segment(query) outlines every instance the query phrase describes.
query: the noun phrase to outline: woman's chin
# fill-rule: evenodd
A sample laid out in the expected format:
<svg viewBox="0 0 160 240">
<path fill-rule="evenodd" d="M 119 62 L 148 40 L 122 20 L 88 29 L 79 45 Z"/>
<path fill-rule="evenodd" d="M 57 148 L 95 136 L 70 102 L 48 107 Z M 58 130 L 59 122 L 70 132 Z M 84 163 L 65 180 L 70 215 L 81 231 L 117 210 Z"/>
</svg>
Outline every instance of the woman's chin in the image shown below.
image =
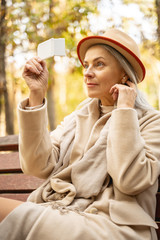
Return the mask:
<svg viewBox="0 0 160 240">
<path fill-rule="evenodd" d="M 97 98 L 99 97 L 95 94 L 90 92 L 87 92 L 87 96 L 90 98 Z"/>
</svg>

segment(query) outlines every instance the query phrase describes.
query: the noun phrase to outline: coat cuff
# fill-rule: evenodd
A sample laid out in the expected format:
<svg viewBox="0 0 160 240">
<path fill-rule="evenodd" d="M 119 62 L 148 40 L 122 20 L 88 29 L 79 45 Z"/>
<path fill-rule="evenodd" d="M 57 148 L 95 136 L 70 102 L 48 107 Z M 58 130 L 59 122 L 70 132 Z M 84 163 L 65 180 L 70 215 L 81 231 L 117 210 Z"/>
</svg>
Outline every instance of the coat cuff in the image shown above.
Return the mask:
<svg viewBox="0 0 160 240">
<path fill-rule="evenodd" d="M 46 127 L 48 123 L 47 108 L 47 101 L 45 98 L 43 106 L 35 109 L 29 110 L 24 108 L 27 106 L 28 102 L 28 98 L 24 100 L 18 105 L 18 115 L 19 129 L 22 131 L 35 131 L 40 129 L 41 130 L 45 128 L 43 127 Z"/>
<path fill-rule="evenodd" d="M 123 132 L 125 130 L 134 129 L 138 129 L 139 131 L 139 128 L 138 115 L 136 110 L 132 108 L 124 108 L 120 109 L 120 108 L 112 111 L 112 122 L 111 126 L 116 130 L 119 132 Z"/>
</svg>

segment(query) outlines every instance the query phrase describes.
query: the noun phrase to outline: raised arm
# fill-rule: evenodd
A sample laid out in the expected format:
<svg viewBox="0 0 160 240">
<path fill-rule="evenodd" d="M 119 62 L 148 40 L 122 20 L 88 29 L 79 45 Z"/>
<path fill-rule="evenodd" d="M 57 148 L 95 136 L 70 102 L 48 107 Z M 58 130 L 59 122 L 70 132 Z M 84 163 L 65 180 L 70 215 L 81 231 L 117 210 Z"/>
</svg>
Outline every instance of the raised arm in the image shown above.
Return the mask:
<svg viewBox="0 0 160 240">
<path fill-rule="evenodd" d="M 133 109 L 117 109 L 112 114 L 110 127 L 108 139 L 108 149 L 107 153 L 108 165 L 108 171 L 112 178 L 114 183 L 118 189 L 126 194 L 133 195 L 139 194 L 149 187 L 153 185 L 158 178 L 160 171 L 160 114 L 156 113 L 154 110 L 149 112 L 138 121 L 137 111 Z"/>
<path fill-rule="evenodd" d="M 46 63 L 38 58 L 33 58 L 27 62 L 24 68 L 23 76 L 28 86 L 30 91 L 29 98 L 20 103 L 18 110 L 19 128 L 19 149 L 21 166 L 24 172 L 28 174 L 34 175 L 43 178 L 47 178 L 53 169 L 55 165 L 58 160 L 59 154 L 59 141 L 62 131 L 63 126 L 59 126 L 53 133 L 51 138 L 47 128 L 48 126 L 47 107 L 47 103 L 45 99 L 44 99 L 47 88 L 48 80 L 48 71 L 46 67 Z"/>
<path fill-rule="evenodd" d="M 48 72 L 45 61 L 44 61 L 37 57 L 35 57 L 26 62 L 23 72 L 23 77 L 25 80 L 29 88 L 30 92 L 28 106 L 31 107 L 42 104 L 47 90 L 48 82 Z"/>
<path fill-rule="evenodd" d="M 138 119 L 137 111 L 133 108 L 135 103 L 136 95 L 136 87 L 134 83 L 127 81 L 127 86 L 121 84 L 117 84 L 112 87 L 110 92 L 115 100 L 117 100 L 117 110 L 114 110 L 112 114 L 111 121 L 108 138 L 107 158 L 108 164 L 108 172 L 111 176 L 115 185 L 120 191 L 130 195 L 135 195 L 143 191 L 154 184 L 158 177 L 160 173 L 160 113 L 153 110 L 146 112 L 142 118 Z"/>
</svg>

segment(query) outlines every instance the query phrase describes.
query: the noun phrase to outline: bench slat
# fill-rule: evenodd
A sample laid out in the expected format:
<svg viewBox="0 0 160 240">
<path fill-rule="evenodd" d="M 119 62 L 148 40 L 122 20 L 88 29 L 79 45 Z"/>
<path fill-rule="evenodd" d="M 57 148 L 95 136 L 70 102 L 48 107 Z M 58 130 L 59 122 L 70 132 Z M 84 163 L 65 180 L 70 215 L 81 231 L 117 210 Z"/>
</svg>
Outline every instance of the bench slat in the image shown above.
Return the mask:
<svg viewBox="0 0 160 240">
<path fill-rule="evenodd" d="M 9 136 L 0 137 L 0 151 L 17 151 L 18 149 L 18 135 L 7 135 Z"/>
<path fill-rule="evenodd" d="M 0 190 L 1 194 L 3 191 L 4 193 L 8 192 L 12 192 L 17 191 L 17 192 L 24 191 L 31 191 L 35 189 L 41 185 L 44 181 L 43 179 L 40 179 L 33 176 L 29 176 L 24 174 L 18 173 L 20 174 L 1 174 L 0 177 Z"/>
<path fill-rule="evenodd" d="M 25 202 L 27 199 L 29 195 L 29 193 L 17 193 L 3 194 L 5 193 L 1 194 L 0 192 L 0 197 L 9 198 L 9 199 L 13 199 Z"/>
<path fill-rule="evenodd" d="M 10 153 L 0 154 L 0 173 L 6 172 L 4 173 L 11 172 L 22 172 L 20 167 L 19 158 L 19 153 L 17 152 L 14 152 Z"/>
</svg>

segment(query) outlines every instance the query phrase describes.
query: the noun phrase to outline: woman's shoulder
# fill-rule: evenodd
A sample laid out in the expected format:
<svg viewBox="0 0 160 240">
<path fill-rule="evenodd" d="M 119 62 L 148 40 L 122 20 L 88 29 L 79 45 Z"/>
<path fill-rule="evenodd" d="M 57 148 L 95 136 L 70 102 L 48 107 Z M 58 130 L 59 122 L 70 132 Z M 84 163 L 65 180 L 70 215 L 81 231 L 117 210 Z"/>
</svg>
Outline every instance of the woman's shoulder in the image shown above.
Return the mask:
<svg viewBox="0 0 160 240">
<path fill-rule="evenodd" d="M 137 111 L 138 117 L 139 119 L 144 117 L 148 117 L 146 116 L 151 117 L 156 116 L 160 118 L 160 111 L 155 109 L 151 107 L 147 109 L 146 107 L 146 109 L 136 108 L 134 109 Z"/>
<path fill-rule="evenodd" d="M 148 109 L 144 111 L 144 116 L 153 117 L 160 118 L 160 111 L 153 108 L 149 109 Z"/>
<path fill-rule="evenodd" d="M 144 127 L 147 126 L 158 127 L 159 129 L 160 123 L 160 111 L 157 110 L 153 108 L 149 108 L 151 109 L 136 109 L 138 114 L 139 124 Z"/>
</svg>

